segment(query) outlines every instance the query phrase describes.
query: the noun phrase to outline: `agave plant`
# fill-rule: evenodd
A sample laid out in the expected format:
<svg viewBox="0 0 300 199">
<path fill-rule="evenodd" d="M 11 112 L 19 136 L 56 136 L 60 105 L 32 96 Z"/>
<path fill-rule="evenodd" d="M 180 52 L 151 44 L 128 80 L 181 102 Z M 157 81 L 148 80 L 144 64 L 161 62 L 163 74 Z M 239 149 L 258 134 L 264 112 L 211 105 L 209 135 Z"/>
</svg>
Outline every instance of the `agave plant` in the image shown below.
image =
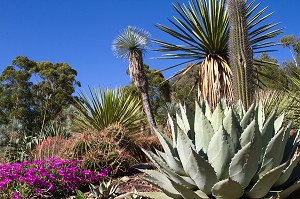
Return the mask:
<svg viewBox="0 0 300 199">
<path fill-rule="evenodd" d="M 297 135 L 290 136 L 291 122 L 287 126 L 283 126 L 284 114 L 276 118 L 276 108 L 267 119 L 264 113 L 263 103 L 254 104 L 246 111 L 240 101 L 232 106 L 227 106 L 225 101 L 221 101 L 212 113 L 208 107 L 208 103 L 204 102 L 200 105 L 196 102 L 195 116 L 182 104 L 180 110 L 175 119 L 170 118 L 172 133 L 172 139 L 157 131 L 156 133 L 162 145 L 164 152 L 156 150 L 156 153 L 144 150 L 146 154 L 156 165 L 159 170 L 142 170 L 148 175 L 143 178 L 160 187 L 163 192 L 156 192 L 140 193 L 140 195 L 147 196 L 151 198 L 191 198 L 195 199 L 212 198 L 237 199 L 241 197 L 252 198 L 260 198 L 275 195 L 285 199 L 291 192 L 300 187 L 300 179 L 299 166 L 300 155 L 294 152 L 298 146 Z"/>
</svg>

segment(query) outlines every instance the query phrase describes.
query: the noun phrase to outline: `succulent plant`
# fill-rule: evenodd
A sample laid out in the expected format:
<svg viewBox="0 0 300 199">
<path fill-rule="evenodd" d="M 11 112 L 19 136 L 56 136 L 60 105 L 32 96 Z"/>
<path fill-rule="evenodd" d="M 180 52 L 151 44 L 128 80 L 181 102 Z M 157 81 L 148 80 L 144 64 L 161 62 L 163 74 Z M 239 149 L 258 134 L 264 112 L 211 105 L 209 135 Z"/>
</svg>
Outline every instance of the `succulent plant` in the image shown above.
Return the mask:
<svg viewBox="0 0 300 199">
<path fill-rule="evenodd" d="M 197 199 L 210 198 L 237 199 L 242 197 L 249 198 L 276 197 L 285 198 L 300 187 L 300 165 L 298 165 L 300 155 L 295 152 L 298 145 L 297 139 L 298 135 L 290 135 L 291 123 L 283 127 L 284 113 L 276 119 L 276 107 L 269 117 L 265 119 L 263 103 L 252 104 L 246 111 L 241 102 L 229 106 L 222 100 L 212 113 L 206 101 L 201 104 L 196 103 L 195 116 L 184 105 L 180 105 L 180 110 L 175 119 L 169 118 L 172 131 L 172 139 L 157 130 L 155 132 L 165 152 L 156 149 L 156 153 L 144 150 L 149 159 L 157 166 L 158 170 L 141 170 L 147 174 L 144 179 L 159 187 L 163 192 L 150 192 L 138 193 L 142 196 L 153 198 L 180 198 Z"/>
<path fill-rule="evenodd" d="M 91 193 L 90 193 L 89 197 L 92 197 L 100 199 L 110 199 L 115 198 L 117 189 L 119 185 L 117 182 L 117 184 L 113 184 L 111 180 L 107 181 L 109 182 L 100 182 L 100 184 L 99 186 L 95 186 L 92 184 L 89 185 L 90 189 Z"/>
</svg>

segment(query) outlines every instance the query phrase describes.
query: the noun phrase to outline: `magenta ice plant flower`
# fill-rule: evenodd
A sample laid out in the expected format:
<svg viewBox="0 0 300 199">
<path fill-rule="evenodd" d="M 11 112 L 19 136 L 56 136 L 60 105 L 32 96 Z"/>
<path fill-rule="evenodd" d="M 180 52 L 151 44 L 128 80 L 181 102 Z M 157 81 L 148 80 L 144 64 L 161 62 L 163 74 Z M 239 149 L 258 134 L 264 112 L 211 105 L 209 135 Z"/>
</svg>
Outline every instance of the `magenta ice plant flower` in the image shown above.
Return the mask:
<svg viewBox="0 0 300 199">
<path fill-rule="evenodd" d="M 48 195 L 52 196 L 59 195 L 67 195 L 71 192 L 79 188 L 98 181 L 102 178 L 107 176 L 109 172 L 107 168 L 105 168 L 100 172 L 96 172 L 89 170 L 84 170 L 79 167 L 80 160 L 63 160 L 56 158 L 50 158 L 43 160 L 36 160 L 32 162 L 28 161 L 20 163 L 10 164 L 0 164 L 0 196 L 9 196 L 12 198 L 22 198 L 27 197 L 22 195 L 23 191 L 29 195 L 34 196 Z M 26 191 L 22 190 L 22 189 L 26 189 Z"/>
</svg>

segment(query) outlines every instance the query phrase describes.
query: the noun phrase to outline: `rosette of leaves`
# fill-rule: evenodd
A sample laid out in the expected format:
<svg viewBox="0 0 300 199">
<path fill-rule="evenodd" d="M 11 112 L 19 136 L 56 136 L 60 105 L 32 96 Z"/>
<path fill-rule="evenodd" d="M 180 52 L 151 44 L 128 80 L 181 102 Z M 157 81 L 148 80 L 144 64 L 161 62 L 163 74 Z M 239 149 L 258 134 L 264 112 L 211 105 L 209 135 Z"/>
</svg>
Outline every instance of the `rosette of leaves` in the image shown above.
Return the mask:
<svg viewBox="0 0 300 199">
<path fill-rule="evenodd" d="M 294 152 L 298 146 L 297 135 L 290 136 L 291 123 L 285 126 L 283 125 L 284 113 L 276 118 L 276 109 L 265 119 L 263 103 L 253 104 L 246 111 L 241 102 L 228 107 L 225 102 L 221 101 L 212 113 L 204 101 L 200 106 L 197 102 L 194 116 L 186 107 L 181 105 L 175 119 L 169 118 L 172 131 L 172 139 L 156 130 L 156 134 L 162 145 L 164 152 L 156 150 L 156 153 L 143 150 L 159 170 L 143 170 L 147 175 L 143 178 L 161 188 L 162 192 L 138 193 L 151 198 L 187 198 L 191 199 L 216 198 L 230 199 L 247 198 L 257 198 L 277 196 L 284 199 L 300 186 L 300 167 L 299 163 L 300 155 Z"/>
</svg>

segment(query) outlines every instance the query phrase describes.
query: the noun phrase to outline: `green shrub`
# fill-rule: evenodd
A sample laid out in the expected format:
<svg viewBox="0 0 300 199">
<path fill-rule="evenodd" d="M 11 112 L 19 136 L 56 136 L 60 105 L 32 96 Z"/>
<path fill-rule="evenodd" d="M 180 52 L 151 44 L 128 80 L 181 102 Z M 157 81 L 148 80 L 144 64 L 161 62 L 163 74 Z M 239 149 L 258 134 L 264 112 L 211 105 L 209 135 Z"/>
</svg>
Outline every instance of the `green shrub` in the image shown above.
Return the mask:
<svg viewBox="0 0 300 199">
<path fill-rule="evenodd" d="M 119 125 L 115 124 L 116 125 L 112 125 L 101 131 L 86 131 L 80 134 L 78 134 L 69 139 L 60 153 L 60 157 L 70 159 L 82 159 L 82 166 L 87 169 L 94 169 L 96 170 L 100 168 L 107 167 L 112 171 L 117 170 L 124 170 L 129 167 L 139 162 L 130 152 L 130 151 L 134 150 L 134 142 L 130 139 L 128 130 Z"/>
</svg>

